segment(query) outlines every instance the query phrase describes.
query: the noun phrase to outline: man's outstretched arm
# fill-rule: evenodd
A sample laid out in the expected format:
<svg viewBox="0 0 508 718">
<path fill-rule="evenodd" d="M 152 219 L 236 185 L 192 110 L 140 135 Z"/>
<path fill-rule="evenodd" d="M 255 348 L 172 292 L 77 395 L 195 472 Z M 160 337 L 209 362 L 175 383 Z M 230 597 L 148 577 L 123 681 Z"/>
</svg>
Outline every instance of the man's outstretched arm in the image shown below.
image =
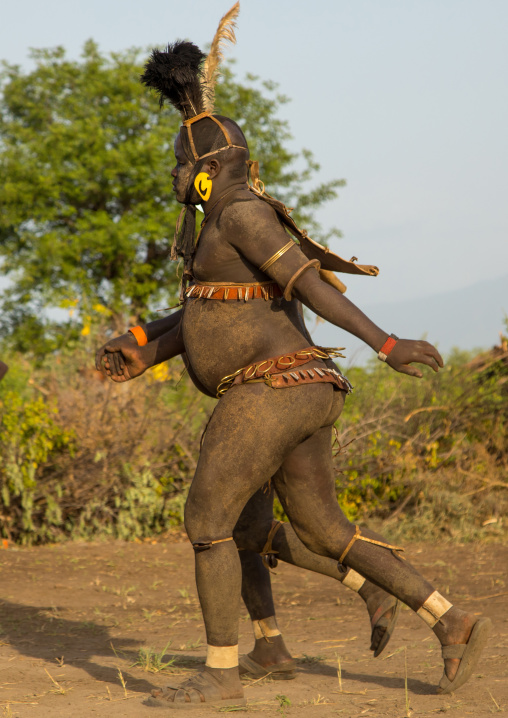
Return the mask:
<svg viewBox="0 0 508 718">
<path fill-rule="evenodd" d="M 170 315 L 148 323 L 139 325 L 145 334 L 147 339 L 148 343 L 171 331 L 175 327 L 179 326 L 183 315 L 183 310 L 182 309 Z M 138 345 L 138 341 L 131 331 L 109 340 L 104 346 L 100 348 L 96 354 L 96 367 L 98 371 L 102 371 L 103 363 L 106 353 L 110 354 L 121 353 L 124 348 L 134 347 Z M 114 365 L 114 358 L 112 358 L 113 363 Z"/>
<path fill-rule="evenodd" d="M 153 321 L 139 325 L 146 334 L 148 342 L 150 342 L 169 332 L 176 326 L 180 324 L 183 314 L 183 309 L 179 309 L 179 310 L 169 315 Z"/>
<path fill-rule="evenodd" d="M 337 290 L 321 281 L 316 270 L 310 269 L 297 280 L 294 287 L 294 296 L 322 318 L 338 326 L 361 339 L 371 347 L 376 353 L 380 351 L 389 335 L 372 322 L 361 310 Z M 437 349 L 427 341 L 418 340 L 399 339 L 385 361 L 395 370 L 421 379 L 422 375 L 421 369 L 409 365 L 414 362 L 427 365 L 437 372 L 444 364 L 443 360 Z"/>
<path fill-rule="evenodd" d="M 341 293 L 321 280 L 317 271 L 296 244 L 291 246 L 290 239 L 269 206 L 259 202 L 248 214 L 236 205 L 224 212 L 225 218 L 233 246 L 253 265 L 260 268 L 289 244 L 290 248 L 283 252 L 264 272 L 284 289 L 292 284 L 292 295 L 322 318 L 360 338 L 377 353 L 390 335 L 374 323 L 355 305 Z M 395 370 L 421 378 L 422 372 L 417 368 L 409 365 L 414 362 L 428 365 L 436 371 L 443 366 L 443 361 L 438 351 L 428 342 L 415 340 L 399 339 L 385 361 Z"/>
<path fill-rule="evenodd" d="M 175 357 L 185 352 L 179 321 L 171 330 L 159 335 L 144 346 L 139 346 L 134 336 L 129 332 L 106 343 L 96 354 L 96 368 L 115 382 L 124 382 L 141 375 L 149 368 Z"/>
</svg>

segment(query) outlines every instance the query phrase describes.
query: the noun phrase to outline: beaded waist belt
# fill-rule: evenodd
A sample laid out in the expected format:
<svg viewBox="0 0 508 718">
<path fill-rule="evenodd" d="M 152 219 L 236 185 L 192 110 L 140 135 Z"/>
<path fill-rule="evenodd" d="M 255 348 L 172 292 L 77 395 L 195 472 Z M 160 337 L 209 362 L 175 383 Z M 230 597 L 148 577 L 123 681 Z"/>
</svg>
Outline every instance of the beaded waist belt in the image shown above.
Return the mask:
<svg viewBox="0 0 508 718">
<path fill-rule="evenodd" d="M 273 282 L 252 283 L 244 284 L 213 283 L 203 284 L 196 282 L 185 291 L 186 298 L 196 298 L 222 300 L 241 300 L 246 301 L 254 299 L 263 299 L 267 301 L 275 298 L 282 297 L 283 293 L 277 283 Z"/>
<path fill-rule="evenodd" d="M 309 347 L 299 351 L 264 360 L 240 369 L 234 373 L 223 378 L 217 388 L 217 398 L 223 395 L 231 386 L 244 383 L 262 382 L 273 388 L 282 388 L 313 383 L 333 383 L 336 388 L 350 393 L 353 388 L 349 381 L 339 371 L 327 367 L 302 370 L 296 369 L 315 359 L 321 360 L 344 356 L 338 348 Z"/>
</svg>

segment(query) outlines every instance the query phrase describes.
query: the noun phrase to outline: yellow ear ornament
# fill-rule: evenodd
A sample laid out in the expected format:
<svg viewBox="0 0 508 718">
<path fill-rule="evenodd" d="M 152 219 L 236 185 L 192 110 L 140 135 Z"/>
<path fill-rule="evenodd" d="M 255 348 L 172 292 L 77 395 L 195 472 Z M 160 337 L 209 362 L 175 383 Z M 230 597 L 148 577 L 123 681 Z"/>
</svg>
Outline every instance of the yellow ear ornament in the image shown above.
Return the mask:
<svg viewBox="0 0 508 718">
<path fill-rule="evenodd" d="M 212 181 L 207 173 L 201 172 L 195 177 L 194 186 L 202 200 L 206 202 L 209 198 L 211 194 L 212 188 Z"/>
</svg>

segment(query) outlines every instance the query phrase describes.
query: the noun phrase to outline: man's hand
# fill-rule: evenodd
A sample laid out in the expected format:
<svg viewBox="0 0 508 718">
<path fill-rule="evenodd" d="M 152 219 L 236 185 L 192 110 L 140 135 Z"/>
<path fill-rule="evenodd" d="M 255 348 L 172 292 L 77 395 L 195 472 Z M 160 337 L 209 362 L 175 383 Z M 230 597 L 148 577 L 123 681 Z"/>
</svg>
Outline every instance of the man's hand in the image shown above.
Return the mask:
<svg viewBox="0 0 508 718">
<path fill-rule="evenodd" d="M 426 364 L 436 372 L 445 365 L 443 360 L 436 348 L 427 341 L 419 340 L 415 340 L 399 339 L 386 359 L 386 363 L 396 371 L 420 378 L 423 376 L 422 371 L 415 367 L 408 365 L 415 363 Z"/>
<path fill-rule="evenodd" d="M 118 383 L 127 381 L 143 374 L 151 365 L 146 359 L 143 347 L 139 347 L 135 338 L 130 332 L 108 341 L 96 354 L 96 369 L 105 375 L 110 377 L 113 381 Z"/>
</svg>

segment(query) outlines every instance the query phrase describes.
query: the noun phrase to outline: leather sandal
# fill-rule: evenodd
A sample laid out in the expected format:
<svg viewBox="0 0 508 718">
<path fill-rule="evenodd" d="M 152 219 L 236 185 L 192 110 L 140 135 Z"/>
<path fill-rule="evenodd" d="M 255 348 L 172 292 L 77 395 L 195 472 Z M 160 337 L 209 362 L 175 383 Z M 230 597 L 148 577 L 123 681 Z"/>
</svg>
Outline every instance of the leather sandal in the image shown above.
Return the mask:
<svg viewBox="0 0 508 718">
<path fill-rule="evenodd" d="M 480 618 L 474 625 L 467 644 L 453 644 L 442 647 L 442 655 L 443 659 L 461 659 L 457 671 L 453 680 L 449 679 L 444 672 L 437 690 L 437 694 L 446 694 L 454 691 L 465 683 L 471 675 L 487 642 L 492 625 L 489 618 Z"/>
<path fill-rule="evenodd" d="M 374 657 L 378 657 L 384 649 L 388 643 L 394 630 L 400 610 L 401 604 L 399 600 L 392 596 L 387 596 L 381 603 L 374 613 L 371 618 L 371 643 L 370 650 L 374 650 Z M 384 628 L 385 630 L 375 650 L 373 646 L 376 628 Z M 393 609 L 392 615 L 389 619 L 384 615 L 389 609 Z"/>
<path fill-rule="evenodd" d="M 144 705 L 169 709 L 186 710 L 205 707 L 246 706 L 246 699 L 242 696 L 223 699 L 223 689 L 217 680 L 209 673 L 204 671 L 179 684 L 168 684 L 165 688 L 153 690 L 151 697 L 144 701 Z"/>
<path fill-rule="evenodd" d="M 296 678 L 296 665 L 295 661 L 291 659 L 283 662 L 270 665 L 265 667 L 253 660 L 250 655 L 240 656 L 239 663 L 239 670 L 241 675 L 248 673 L 257 678 L 266 677 L 270 676 L 274 680 L 291 680 Z"/>
</svg>

